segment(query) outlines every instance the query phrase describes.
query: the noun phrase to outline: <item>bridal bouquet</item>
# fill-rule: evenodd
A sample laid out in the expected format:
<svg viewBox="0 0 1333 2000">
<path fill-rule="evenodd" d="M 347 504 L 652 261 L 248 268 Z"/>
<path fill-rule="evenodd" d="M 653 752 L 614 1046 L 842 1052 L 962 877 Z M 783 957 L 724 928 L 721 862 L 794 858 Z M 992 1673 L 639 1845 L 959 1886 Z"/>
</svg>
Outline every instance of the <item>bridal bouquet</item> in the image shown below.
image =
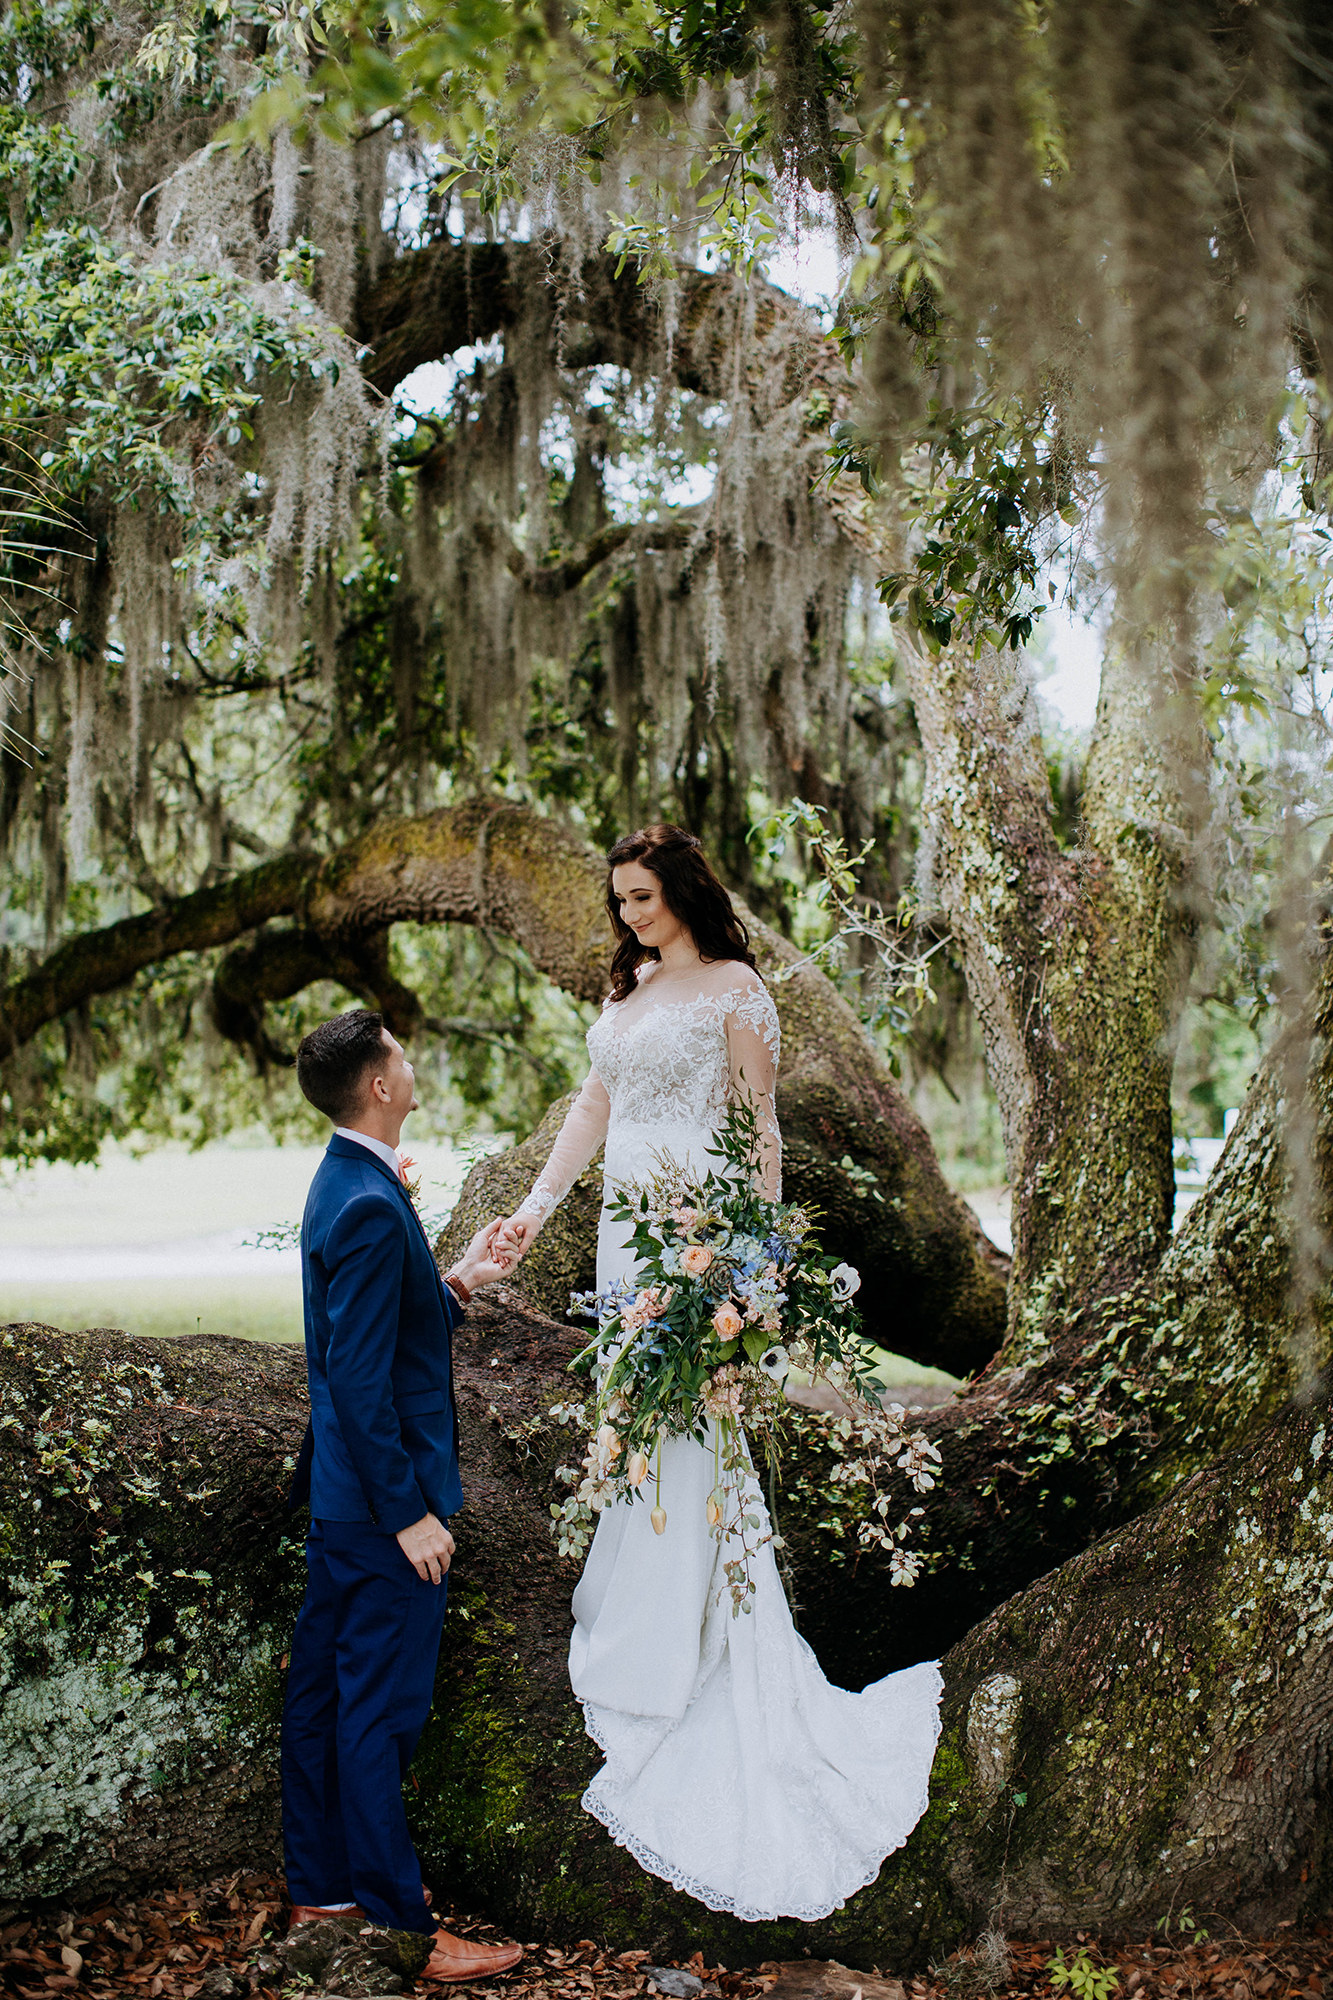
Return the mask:
<svg viewBox="0 0 1333 2000">
<path fill-rule="evenodd" d="M 933 1485 L 934 1447 L 864 1393 L 875 1353 L 863 1339 L 854 1298 L 861 1282 L 855 1269 L 822 1253 L 810 1212 L 756 1193 L 757 1134 L 752 1110 L 740 1103 L 731 1109 L 711 1151 L 719 1166 L 694 1179 L 663 1157 L 650 1180 L 623 1185 L 614 1214 L 627 1223 L 638 1269 L 634 1283 L 573 1297 L 573 1310 L 597 1321 L 597 1332 L 571 1366 L 590 1379 L 590 1402 L 553 1413 L 588 1423 L 589 1439 L 576 1494 L 552 1508 L 562 1553 L 582 1553 L 591 1531 L 592 1516 L 619 1498 L 651 1499 L 651 1525 L 659 1535 L 669 1528 L 661 1465 L 664 1439 L 689 1435 L 713 1446 L 715 1474 L 704 1512 L 713 1534 L 735 1551 L 724 1566 L 735 1608 L 749 1609 L 751 1556 L 773 1533 L 763 1511 L 748 1442 L 761 1442 L 772 1465 L 788 1409 L 783 1386 L 792 1368 L 834 1384 L 849 1414 L 859 1407 L 867 1421 L 857 1466 L 876 1494 L 859 1539 L 889 1547 L 895 1583 L 915 1581 L 917 1560 L 901 1550 L 908 1524 L 892 1529 L 873 1468 L 894 1465 L 921 1492 Z"/>
</svg>

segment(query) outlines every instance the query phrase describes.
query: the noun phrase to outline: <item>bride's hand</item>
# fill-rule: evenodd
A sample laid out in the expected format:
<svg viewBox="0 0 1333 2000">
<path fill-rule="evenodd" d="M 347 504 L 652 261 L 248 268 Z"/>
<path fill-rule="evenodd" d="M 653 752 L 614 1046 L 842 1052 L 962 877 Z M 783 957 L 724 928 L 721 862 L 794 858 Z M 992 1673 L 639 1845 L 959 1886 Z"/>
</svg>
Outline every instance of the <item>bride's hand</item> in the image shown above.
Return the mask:
<svg viewBox="0 0 1333 2000">
<path fill-rule="evenodd" d="M 537 1235 L 539 1228 L 538 1219 L 531 1214 L 521 1212 L 507 1218 L 500 1225 L 498 1241 L 505 1253 L 517 1260 L 523 1256 Z"/>
<path fill-rule="evenodd" d="M 486 1287 L 507 1276 L 515 1260 L 501 1240 L 502 1221 L 496 1219 L 478 1229 L 461 1256 L 446 1275 L 446 1283 L 452 1275 L 458 1277 L 470 1292 Z"/>
</svg>

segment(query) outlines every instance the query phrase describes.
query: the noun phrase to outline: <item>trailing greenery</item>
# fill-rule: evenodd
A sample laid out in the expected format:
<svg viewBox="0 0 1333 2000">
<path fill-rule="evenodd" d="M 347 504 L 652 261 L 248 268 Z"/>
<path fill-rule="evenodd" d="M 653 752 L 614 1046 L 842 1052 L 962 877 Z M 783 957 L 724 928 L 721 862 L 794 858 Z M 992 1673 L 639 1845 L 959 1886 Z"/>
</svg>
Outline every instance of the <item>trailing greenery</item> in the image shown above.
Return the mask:
<svg viewBox="0 0 1333 2000">
<path fill-rule="evenodd" d="M 196 515 L 183 481 L 178 441 L 181 427 L 191 426 L 194 458 L 254 439 L 254 414 L 267 394 L 281 394 L 299 378 L 337 380 L 340 361 L 308 300 L 295 293 L 286 314 L 263 304 L 230 276 L 170 265 L 147 268 L 88 224 L 43 229 L 21 255 L 0 266 L 0 424 L 29 443 L 41 439 L 40 464 L 63 496 Z"/>
</svg>

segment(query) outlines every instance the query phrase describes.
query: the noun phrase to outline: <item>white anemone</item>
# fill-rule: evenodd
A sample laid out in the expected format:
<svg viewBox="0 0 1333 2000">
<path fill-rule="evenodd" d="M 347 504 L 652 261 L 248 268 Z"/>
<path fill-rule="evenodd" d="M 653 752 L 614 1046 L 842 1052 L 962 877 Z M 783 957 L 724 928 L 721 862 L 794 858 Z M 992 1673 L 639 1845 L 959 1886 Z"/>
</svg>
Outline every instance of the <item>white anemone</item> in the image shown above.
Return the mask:
<svg viewBox="0 0 1333 2000">
<path fill-rule="evenodd" d="M 852 1297 L 860 1288 L 861 1280 L 859 1272 L 847 1263 L 839 1263 L 829 1275 L 834 1299 L 840 1302 L 844 1302 Z"/>
<path fill-rule="evenodd" d="M 779 1344 L 765 1351 L 758 1363 L 759 1368 L 775 1383 L 780 1383 L 785 1380 L 790 1370 L 790 1358 L 785 1347 Z"/>
</svg>

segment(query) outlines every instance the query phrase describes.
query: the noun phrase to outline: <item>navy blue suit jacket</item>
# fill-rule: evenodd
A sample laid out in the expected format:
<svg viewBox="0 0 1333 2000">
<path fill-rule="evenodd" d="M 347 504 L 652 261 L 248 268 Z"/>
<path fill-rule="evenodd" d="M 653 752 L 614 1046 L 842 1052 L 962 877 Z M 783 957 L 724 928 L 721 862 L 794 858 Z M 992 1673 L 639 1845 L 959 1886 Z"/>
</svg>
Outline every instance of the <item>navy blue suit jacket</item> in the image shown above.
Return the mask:
<svg viewBox="0 0 1333 2000">
<path fill-rule="evenodd" d="M 315 1520 L 372 1521 L 394 1534 L 431 1512 L 445 1519 L 461 1507 L 450 1334 L 462 1311 L 443 1282 L 418 1215 L 398 1176 L 369 1149 L 335 1134 L 314 1177 L 306 1203 L 301 1234 L 305 1330 L 311 1421 L 293 1489 L 293 1504 L 308 1497 Z"/>
</svg>

